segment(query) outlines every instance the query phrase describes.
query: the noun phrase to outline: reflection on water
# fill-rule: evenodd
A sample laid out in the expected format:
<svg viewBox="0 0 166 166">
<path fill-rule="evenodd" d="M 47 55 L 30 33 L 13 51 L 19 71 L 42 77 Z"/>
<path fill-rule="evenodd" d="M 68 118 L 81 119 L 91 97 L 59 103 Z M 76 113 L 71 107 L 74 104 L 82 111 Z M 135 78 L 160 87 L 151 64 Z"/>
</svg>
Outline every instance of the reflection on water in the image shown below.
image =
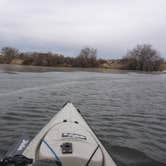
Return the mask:
<svg viewBox="0 0 166 166">
<path fill-rule="evenodd" d="M 70 69 L 70 72 L 63 72 L 63 70 L 53 68 L 33 67 L 28 67 L 9 65 L 0 65 L 0 152 L 1 155 L 5 154 L 10 145 L 23 133 L 28 133 L 32 138 L 41 129 L 62 106 L 67 101 L 72 101 L 81 111 L 84 116 L 95 131 L 113 157 L 120 166 L 161 166 L 160 162 L 166 163 L 165 153 L 166 151 L 166 99 L 166 74 L 152 74 L 128 72 L 108 72 L 104 73 L 100 72 L 88 72 L 74 69 Z"/>
</svg>

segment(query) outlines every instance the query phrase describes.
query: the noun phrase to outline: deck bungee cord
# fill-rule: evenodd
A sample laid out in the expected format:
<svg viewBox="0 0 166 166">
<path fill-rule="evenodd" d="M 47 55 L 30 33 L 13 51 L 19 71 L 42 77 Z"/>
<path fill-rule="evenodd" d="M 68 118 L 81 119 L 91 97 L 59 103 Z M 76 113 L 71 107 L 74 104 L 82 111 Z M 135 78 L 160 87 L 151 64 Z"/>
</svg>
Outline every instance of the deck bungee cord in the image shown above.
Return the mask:
<svg viewBox="0 0 166 166">
<path fill-rule="evenodd" d="M 55 151 L 56 150 L 53 150 L 51 146 L 46 142 L 48 141 L 43 140 L 44 143 L 48 148 L 54 156 L 55 157 L 55 161 L 57 165 L 58 166 L 62 166 L 62 164 L 59 157 L 57 155 Z"/>
</svg>

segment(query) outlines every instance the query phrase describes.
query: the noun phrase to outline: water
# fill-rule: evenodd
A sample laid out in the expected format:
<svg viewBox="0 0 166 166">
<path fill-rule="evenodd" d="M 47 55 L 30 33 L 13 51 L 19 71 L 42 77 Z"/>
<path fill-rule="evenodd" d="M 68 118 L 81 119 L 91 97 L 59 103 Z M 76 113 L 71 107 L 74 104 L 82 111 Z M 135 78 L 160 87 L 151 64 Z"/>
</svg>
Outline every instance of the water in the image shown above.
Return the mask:
<svg viewBox="0 0 166 166">
<path fill-rule="evenodd" d="M 164 166 L 166 163 L 166 81 L 166 74 L 159 73 L 154 74 L 127 72 L 103 72 L 72 70 L 69 72 L 58 70 L 51 68 L 46 68 L 0 65 L 0 153 L 1 157 L 5 154 L 10 147 L 18 138 L 23 133 L 27 133 L 32 137 L 36 135 L 40 130 L 62 106 L 67 101 L 72 101 L 76 107 L 80 109 L 85 118 L 91 126 L 119 166 Z"/>
</svg>

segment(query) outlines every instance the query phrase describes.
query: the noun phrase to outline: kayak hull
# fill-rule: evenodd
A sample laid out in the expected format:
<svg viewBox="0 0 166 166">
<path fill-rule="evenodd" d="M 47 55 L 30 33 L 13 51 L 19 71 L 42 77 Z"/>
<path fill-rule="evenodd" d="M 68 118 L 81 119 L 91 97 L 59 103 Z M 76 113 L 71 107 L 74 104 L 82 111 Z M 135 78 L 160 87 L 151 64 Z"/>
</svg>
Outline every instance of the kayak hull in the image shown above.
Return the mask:
<svg viewBox="0 0 166 166">
<path fill-rule="evenodd" d="M 31 158 L 35 161 L 38 160 L 56 160 L 64 166 L 66 165 L 69 166 L 77 165 L 81 166 L 85 165 L 100 166 L 116 166 L 116 165 L 109 154 L 104 147 L 95 134 L 81 115 L 79 111 L 76 109 L 72 103 L 67 103 L 50 121 L 35 137 L 30 143 L 23 153 L 26 157 Z M 63 145 L 66 146 L 67 147 L 63 147 Z"/>
</svg>

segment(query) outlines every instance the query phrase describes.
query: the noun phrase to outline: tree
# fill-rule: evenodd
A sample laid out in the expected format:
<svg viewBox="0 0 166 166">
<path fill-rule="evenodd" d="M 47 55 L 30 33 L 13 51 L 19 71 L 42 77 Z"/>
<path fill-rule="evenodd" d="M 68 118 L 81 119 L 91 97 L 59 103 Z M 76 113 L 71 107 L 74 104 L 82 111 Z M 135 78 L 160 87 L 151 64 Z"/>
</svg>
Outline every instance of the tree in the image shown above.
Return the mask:
<svg viewBox="0 0 166 166">
<path fill-rule="evenodd" d="M 13 59 L 19 55 L 19 50 L 15 48 L 9 47 L 3 47 L 2 50 L 2 55 L 3 55 L 5 59 L 5 63 L 10 63 Z"/>
<path fill-rule="evenodd" d="M 87 48 L 89 47 L 82 49 L 80 53 L 76 58 L 76 62 L 75 66 L 78 67 L 97 67 L 97 55 L 96 57 L 97 53 L 97 50 L 93 48 Z"/>
<path fill-rule="evenodd" d="M 154 49 L 153 49 L 151 45 L 143 44 L 145 45 L 138 45 L 132 50 L 128 52 L 128 54 L 122 59 L 127 63 L 126 68 L 129 69 L 135 70 L 150 71 L 157 71 L 161 69 L 161 64 L 165 61 L 161 57 L 158 51 Z"/>
</svg>

